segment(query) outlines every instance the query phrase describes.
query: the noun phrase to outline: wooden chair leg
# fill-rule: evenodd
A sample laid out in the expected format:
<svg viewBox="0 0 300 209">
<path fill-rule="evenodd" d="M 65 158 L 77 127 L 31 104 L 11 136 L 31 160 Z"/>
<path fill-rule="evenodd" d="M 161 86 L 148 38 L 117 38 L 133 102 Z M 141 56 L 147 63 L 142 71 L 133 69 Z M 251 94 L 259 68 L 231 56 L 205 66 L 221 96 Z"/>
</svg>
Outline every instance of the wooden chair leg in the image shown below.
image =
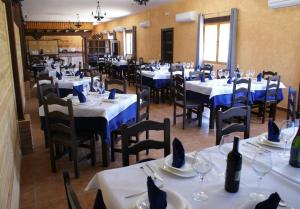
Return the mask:
<svg viewBox="0 0 300 209">
<path fill-rule="evenodd" d="M 90 142 L 91 144 L 91 162 L 92 166 L 95 166 L 96 162 L 96 158 L 95 143 L 95 139 L 93 136 Z"/>
<path fill-rule="evenodd" d="M 79 178 L 78 162 L 77 155 L 77 148 L 78 147 L 74 146 L 72 148 L 72 155 L 74 166 L 75 178 Z"/>
<path fill-rule="evenodd" d="M 176 105 L 174 102 L 173 115 L 173 125 L 176 125 Z"/>
<path fill-rule="evenodd" d="M 55 146 L 51 143 L 50 142 L 49 149 L 50 156 L 51 166 L 52 172 L 56 172 L 56 163 L 54 153 L 54 147 L 52 146 Z"/>
<path fill-rule="evenodd" d="M 182 124 L 183 122 L 182 129 L 185 129 L 186 117 L 186 109 L 184 106 L 183 111 L 183 119 Z"/>
<path fill-rule="evenodd" d="M 114 144 L 116 139 L 115 138 L 115 134 L 111 134 L 111 145 L 110 143 L 111 147 L 111 161 L 114 162 L 115 160 L 115 155 Z"/>
</svg>

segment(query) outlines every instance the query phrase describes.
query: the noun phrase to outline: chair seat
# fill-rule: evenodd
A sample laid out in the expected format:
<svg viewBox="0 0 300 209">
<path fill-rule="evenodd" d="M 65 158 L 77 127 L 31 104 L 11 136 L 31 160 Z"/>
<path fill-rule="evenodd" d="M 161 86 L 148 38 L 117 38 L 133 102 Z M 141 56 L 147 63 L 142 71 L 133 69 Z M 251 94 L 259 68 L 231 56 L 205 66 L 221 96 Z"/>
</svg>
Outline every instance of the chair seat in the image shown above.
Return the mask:
<svg viewBox="0 0 300 209">
<path fill-rule="evenodd" d="M 51 141 L 54 143 L 62 143 L 66 145 L 72 145 L 73 143 L 70 139 L 70 135 L 66 134 L 59 133 L 52 135 Z M 86 141 L 90 140 L 93 136 L 94 135 L 89 132 L 77 132 L 76 138 L 78 146 Z"/>
<path fill-rule="evenodd" d="M 189 100 L 187 100 L 186 103 L 186 107 L 190 109 L 193 108 L 197 108 L 201 105 L 199 103 Z M 184 105 L 184 104 L 183 100 L 178 100 L 174 103 L 176 103 L 176 105 L 183 107 Z"/>
</svg>

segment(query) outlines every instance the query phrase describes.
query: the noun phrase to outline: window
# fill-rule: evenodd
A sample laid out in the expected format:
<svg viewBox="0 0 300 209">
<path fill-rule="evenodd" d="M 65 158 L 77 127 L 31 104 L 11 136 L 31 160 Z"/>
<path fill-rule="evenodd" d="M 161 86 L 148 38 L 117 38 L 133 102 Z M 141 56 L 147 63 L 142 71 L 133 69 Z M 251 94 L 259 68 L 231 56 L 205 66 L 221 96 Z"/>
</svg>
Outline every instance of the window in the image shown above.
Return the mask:
<svg viewBox="0 0 300 209">
<path fill-rule="evenodd" d="M 132 55 L 132 47 L 133 49 L 132 40 L 132 31 L 126 31 L 125 35 L 125 39 L 124 48 L 125 55 Z"/>
<path fill-rule="evenodd" d="M 229 43 L 230 23 L 228 22 L 219 22 L 215 23 L 205 23 L 204 28 L 204 60 L 208 62 L 226 63 L 227 62 Z"/>
</svg>

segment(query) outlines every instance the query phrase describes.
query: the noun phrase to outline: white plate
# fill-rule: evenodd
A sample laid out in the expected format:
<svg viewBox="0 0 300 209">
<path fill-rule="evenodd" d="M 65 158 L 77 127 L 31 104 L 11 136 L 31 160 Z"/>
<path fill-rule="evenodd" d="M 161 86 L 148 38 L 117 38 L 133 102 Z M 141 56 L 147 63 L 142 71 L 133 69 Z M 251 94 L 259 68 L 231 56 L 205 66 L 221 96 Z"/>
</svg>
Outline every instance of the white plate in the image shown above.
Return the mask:
<svg viewBox="0 0 300 209">
<path fill-rule="evenodd" d="M 177 176 L 184 178 L 190 178 L 194 177 L 198 175 L 196 172 L 187 173 L 177 172 L 174 170 L 172 170 L 167 166 L 163 163 L 160 167 L 161 170 L 162 168 L 162 170 Z"/>
<path fill-rule="evenodd" d="M 182 196 L 175 192 L 170 190 L 164 189 L 165 192 L 167 192 L 167 205 L 166 209 L 187 209 L 188 204 L 185 202 L 187 202 Z M 133 208 L 136 209 L 148 209 L 149 207 L 148 193 L 145 193 L 136 201 Z"/>
<path fill-rule="evenodd" d="M 185 163 L 181 168 L 177 168 L 172 166 L 173 158 L 173 154 L 171 154 L 166 157 L 165 156 L 164 162 L 167 167 L 168 165 L 168 168 L 175 171 L 175 172 L 186 173 L 190 173 L 194 172 L 193 167 L 192 169 L 193 157 L 191 156 L 186 154 L 185 157 Z"/>
<path fill-rule="evenodd" d="M 264 134 L 258 137 L 257 138 L 257 143 L 259 143 L 259 144 L 268 146 L 273 147 L 280 148 L 284 148 L 285 144 L 283 141 L 279 142 L 273 142 L 267 139 L 268 135 L 267 137 L 267 134 Z"/>
<path fill-rule="evenodd" d="M 118 101 L 117 99 L 103 99 L 102 101 L 107 103 L 111 103 L 115 104 L 119 102 Z"/>
</svg>

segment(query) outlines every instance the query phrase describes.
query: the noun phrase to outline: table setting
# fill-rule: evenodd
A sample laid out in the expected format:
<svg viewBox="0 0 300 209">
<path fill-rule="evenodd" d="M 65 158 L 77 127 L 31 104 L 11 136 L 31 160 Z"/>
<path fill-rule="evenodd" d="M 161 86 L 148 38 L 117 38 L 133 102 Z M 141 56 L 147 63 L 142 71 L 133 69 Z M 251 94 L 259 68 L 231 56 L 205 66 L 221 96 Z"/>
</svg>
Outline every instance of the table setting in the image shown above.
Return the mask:
<svg viewBox="0 0 300 209">
<path fill-rule="evenodd" d="M 242 164 L 239 176 L 239 186 L 237 192 L 226 192 L 226 181 L 228 173 L 228 163 L 227 155 L 229 158 L 233 146 L 234 136 L 227 136 L 228 140 L 217 146 L 189 153 L 185 153 L 184 148 L 179 139 L 175 138 L 172 143 L 173 149 L 173 153 L 167 156 L 163 159 L 156 160 L 115 169 L 108 170 L 97 173 L 90 181 L 85 189 L 87 191 L 96 189 L 100 189 L 102 193 L 104 202 L 108 209 L 119 208 L 119 209 L 156 208 L 172 208 L 181 209 L 204 208 L 245 209 L 280 209 L 284 208 L 291 209 L 295 209 L 300 208 L 300 203 L 298 197 L 300 190 L 300 176 L 299 169 L 289 165 L 289 160 L 280 155 L 284 148 L 274 147 L 258 143 L 259 138 L 267 135 L 270 140 L 274 140 L 274 136 L 279 138 L 280 141 L 285 141 L 284 134 L 288 133 L 291 138 L 296 135 L 299 125 L 299 121 L 292 126 L 283 121 L 279 132 L 274 128 L 276 124 L 270 123 L 268 127 L 268 132 L 248 139 L 242 140 L 237 139 L 239 142 L 238 152 L 242 155 Z M 156 203 L 159 206 L 153 207 Z M 153 190 L 157 191 L 153 195 Z"/>
</svg>

